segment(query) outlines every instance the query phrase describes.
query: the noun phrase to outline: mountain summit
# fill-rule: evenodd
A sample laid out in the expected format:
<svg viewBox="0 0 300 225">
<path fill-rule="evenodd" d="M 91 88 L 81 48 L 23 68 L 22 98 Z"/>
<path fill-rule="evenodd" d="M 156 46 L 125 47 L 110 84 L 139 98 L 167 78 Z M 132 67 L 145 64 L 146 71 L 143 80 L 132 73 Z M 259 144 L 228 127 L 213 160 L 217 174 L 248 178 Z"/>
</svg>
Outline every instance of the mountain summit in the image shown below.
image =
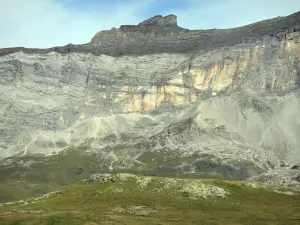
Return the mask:
<svg viewBox="0 0 300 225">
<path fill-rule="evenodd" d="M 40 53 L 42 54 L 54 51 L 63 54 L 74 52 L 83 53 L 90 53 L 94 55 L 99 55 L 103 54 L 112 56 L 135 55 L 135 56 L 159 53 L 187 53 L 206 52 L 223 47 L 228 47 L 240 44 L 248 44 L 258 41 L 278 39 L 279 41 L 285 38 L 286 34 L 300 30 L 300 11 L 286 17 L 279 17 L 236 28 L 226 29 L 190 30 L 182 28 L 177 25 L 177 17 L 173 14 L 164 17 L 160 15 L 153 17 L 142 22 L 137 25 L 121 25 L 120 28 L 113 28 L 110 30 L 104 30 L 99 32 L 93 37 L 89 43 L 80 45 L 76 45 L 70 44 L 62 47 L 58 47 L 47 49 L 10 48 L 0 49 L 0 56 L 20 51 L 31 54 L 34 53 Z"/>
<path fill-rule="evenodd" d="M 155 16 L 148 19 L 138 24 L 138 26 L 157 26 L 168 27 L 172 27 L 177 26 L 177 16 L 172 14 L 169 15 L 164 17 L 160 15 Z"/>
</svg>

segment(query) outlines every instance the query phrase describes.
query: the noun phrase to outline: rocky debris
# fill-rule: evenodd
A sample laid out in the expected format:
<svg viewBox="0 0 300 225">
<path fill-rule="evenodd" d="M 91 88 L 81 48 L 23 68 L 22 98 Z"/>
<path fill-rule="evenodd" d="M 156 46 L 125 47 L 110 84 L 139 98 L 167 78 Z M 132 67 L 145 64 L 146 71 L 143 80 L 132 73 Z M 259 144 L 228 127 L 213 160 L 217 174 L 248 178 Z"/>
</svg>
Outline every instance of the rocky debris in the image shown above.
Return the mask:
<svg viewBox="0 0 300 225">
<path fill-rule="evenodd" d="M 34 203 L 39 201 L 43 201 L 50 198 L 54 198 L 55 197 L 63 194 L 61 190 L 57 190 L 59 191 L 55 191 L 53 192 L 47 193 L 39 197 L 31 199 L 23 200 L 8 202 L 0 204 L 0 206 L 8 205 L 21 204 L 28 205 L 26 204 Z"/>
<path fill-rule="evenodd" d="M 211 197 L 226 197 L 229 193 L 225 190 L 222 188 L 208 184 L 205 184 L 200 181 L 181 180 L 173 178 L 167 178 L 162 182 L 164 186 L 163 189 L 168 190 L 174 190 L 174 189 L 179 192 L 183 193 L 184 196 L 187 196 L 193 199 L 203 198 L 205 199 Z"/>
<path fill-rule="evenodd" d="M 272 184 L 268 183 L 270 184 L 259 182 L 245 182 L 244 181 L 243 186 L 245 186 L 253 188 L 261 188 L 265 189 L 269 191 L 272 191 L 277 193 L 289 195 L 293 195 L 300 194 L 300 191 L 297 186 L 295 187 L 286 187 L 278 186 L 278 183 Z M 283 188 L 285 189 L 282 189 Z"/>
<path fill-rule="evenodd" d="M 103 173 L 105 174 L 93 174 L 88 180 L 88 182 L 92 184 L 103 183 L 107 183 L 120 182 L 125 181 L 129 178 L 135 177 L 134 175 L 130 174 L 123 173 L 113 174 Z"/>
<path fill-rule="evenodd" d="M 95 191 L 99 194 L 103 194 L 105 192 L 121 193 L 125 190 L 122 188 L 117 188 L 110 186 L 109 187 L 102 191 L 97 190 Z"/>
<path fill-rule="evenodd" d="M 284 191 L 274 190 L 274 192 L 287 195 L 295 195 L 296 193 L 289 191 Z"/>
<path fill-rule="evenodd" d="M 143 177 L 139 176 L 135 178 L 137 178 L 137 181 L 136 181 L 139 187 L 143 189 L 147 187 L 152 181 L 152 178 L 150 177 Z"/>
<path fill-rule="evenodd" d="M 223 198 L 229 193 L 222 188 L 211 185 L 204 184 L 199 182 L 194 181 L 192 182 L 183 182 L 181 185 L 180 191 L 185 195 L 186 195 L 192 198 L 203 198 L 205 199 L 209 197 L 223 197 Z"/>
<path fill-rule="evenodd" d="M 122 188 L 115 188 L 114 191 L 116 193 L 120 193 L 124 191 L 124 189 Z"/>
<path fill-rule="evenodd" d="M 52 192 L 42 195 L 41 197 L 35 198 L 30 202 L 33 203 L 39 201 L 43 201 L 47 199 L 55 197 L 63 194 L 61 190 L 56 191 Z"/>
<path fill-rule="evenodd" d="M 39 210 L 15 210 L 14 211 L 10 211 L 11 213 L 15 213 L 30 214 L 39 214 L 45 211 Z"/>
<path fill-rule="evenodd" d="M 0 206 L 10 205 L 19 204 L 25 204 L 25 201 L 27 200 L 21 200 L 17 201 L 13 201 L 4 203 L 0 203 Z"/>
<path fill-rule="evenodd" d="M 161 188 L 155 188 L 152 192 L 163 192 L 167 191 L 183 193 L 186 196 L 193 198 L 197 198 L 220 197 L 224 197 L 229 193 L 222 188 L 207 184 L 205 184 L 199 181 L 194 181 L 172 178 L 155 178 L 149 177 L 137 176 L 130 174 L 122 173 L 113 175 L 109 174 L 96 174 L 92 175 L 88 182 L 93 184 L 98 183 L 111 183 L 125 181 L 129 178 L 135 178 L 137 186 L 141 189 L 144 189 L 155 180 L 155 181 L 163 179 L 160 182 L 162 186 Z M 118 192 L 113 187 L 109 187 L 108 190 L 112 190 L 114 192 Z M 120 191 L 121 192 L 124 190 Z"/>
<path fill-rule="evenodd" d="M 127 212 L 134 215 L 139 216 L 147 216 L 152 213 L 156 212 L 156 211 L 152 209 L 145 206 L 130 206 L 129 208 L 128 206 Z"/>
<path fill-rule="evenodd" d="M 161 182 L 163 185 L 163 189 L 170 189 L 176 186 L 180 183 L 180 180 L 176 178 L 166 178 Z"/>
<path fill-rule="evenodd" d="M 125 210 L 125 209 L 121 207 L 117 207 L 112 210 L 115 212 L 121 213 L 126 211 Z"/>
<path fill-rule="evenodd" d="M 263 183 L 257 182 L 246 182 L 242 185 L 254 188 L 264 188 L 268 187 L 268 185 Z"/>
<path fill-rule="evenodd" d="M 156 210 L 154 210 L 146 206 L 130 206 L 125 209 L 121 207 L 118 207 L 113 210 L 115 212 L 122 213 L 126 213 L 137 216 L 149 216 L 151 214 L 156 212 Z"/>
<path fill-rule="evenodd" d="M 281 167 L 280 167 L 273 170 L 268 171 L 259 175 L 251 177 L 247 180 L 252 181 L 256 181 L 271 185 L 278 185 L 291 186 L 300 187 L 300 179 L 298 179 L 300 176 L 300 170 L 293 169 Z"/>
</svg>

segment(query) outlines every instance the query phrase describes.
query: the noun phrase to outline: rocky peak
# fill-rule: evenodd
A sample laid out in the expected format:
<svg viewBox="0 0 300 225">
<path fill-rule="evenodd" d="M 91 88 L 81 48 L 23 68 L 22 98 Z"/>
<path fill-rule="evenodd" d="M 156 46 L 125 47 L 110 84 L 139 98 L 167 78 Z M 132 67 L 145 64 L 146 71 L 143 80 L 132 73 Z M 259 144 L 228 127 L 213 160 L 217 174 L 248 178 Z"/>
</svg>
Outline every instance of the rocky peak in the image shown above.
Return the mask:
<svg viewBox="0 0 300 225">
<path fill-rule="evenodd" d="M 160 15 L 155 16 L 148 19 L 138 24 L 138 26 L 159 26 L 166 27 L 177 26 L 177 16 L 172 14 L 169 15 L 164 17 Z"/>
<path fill-rule="evenodd" d="M 169 35 L 174 32 L 178 32 L 186 29 L 181 28 L 177 24 L 177 16 L 172 14 L 171 14 L 164 17 L 160 15 L 155 16 L 148 19 L 142 22 L 137 25 L 121 25 L 119 29 L 113 28 L 110 30 L 100 31 L 92 38 L 91 43 L 99 45 L 115 46 L 116 44 L 133 43 L 145 43 L 145 41 L 152 42 L 155 35 L 156 34 L 160 34 L 163 40 L 167 40 Z M 145 33 L 150 33 L 155 34 L 149 38 Z"/>
<path fill-rule="evenodd" d="M 277 41 L 281 41 L 287 38 L 292 39 L 300 32 L 300 11 L 286 17 L 282 17 L 266 20 L 240 27 L 228 29 L 192 30 L 182 28 L 177 25 L 177 16 L 172 14 L 165 16 L 158 15 L 150 18 L 136 25 L 121 25 L 120 28 L 113 28 L 110 30 L 103 30 L 95 34 L 89 43 L 78 45 L 70 45 L 46 49 L 29 49 L 20 47 L 16 48 L 12 48 L 0 49 L 0 56 L 10 54 L 21 51 L 28 53 L 47 53 L 53 51 L 64 54 L 72 52 L 91 53 L 94 55 L 99 55 L 103 54 L 112 56 L 133 55 L 140 55 L 165 52 L 168 53 L 190 53 L 199 51 L 206 52 L 224 47 L 233 46 L 239 44 L 248 44 L 271 39 Z"/>
<path fill-rule="evenodd" d="M 150 18 L 142 22 L 137 25 L 122 25 L 120 26 L 120 30 L 124 31 L 143 30 L 147 30 L 151 31 L 156 30 L 174 30 L 182 29 L 177 24 L 177 16 L 172 14 L 171 14 L 164 17 L 160 15 L 157 15 Z"/>
</svg>

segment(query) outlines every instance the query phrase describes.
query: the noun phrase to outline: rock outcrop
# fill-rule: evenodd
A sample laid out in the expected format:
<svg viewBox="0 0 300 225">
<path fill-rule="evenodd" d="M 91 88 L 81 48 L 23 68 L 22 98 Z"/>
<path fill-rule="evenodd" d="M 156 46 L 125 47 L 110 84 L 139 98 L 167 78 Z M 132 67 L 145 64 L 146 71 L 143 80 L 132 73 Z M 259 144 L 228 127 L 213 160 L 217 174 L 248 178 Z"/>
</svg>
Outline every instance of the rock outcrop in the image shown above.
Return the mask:
<svg viewBox="0 0 300 225">
<path fill-rule="evenodd" d="M 210 154 L 226 163 L 247 162 L 265 172 L 283 164 L 298 165 L 300 144 L 297 137 L 300 133 L 299 111 L 300 59 L 300 12 L 288 16 L 264 21 L 238 28 L 222 30 L 190 30 L 179 27 L 175 15 L 153 17 L 137 25 L 126 25 L 97 33 L 88 44 L 80 45 L 70 45 L 48 49 L 28 49 L 22 48 L 0 49 L 0 159 L 11 157 L 22 157 L 39 154 L 50 156 L 67 150 L 70 146 L 101 154 L 110 170 L 116 169 L 116 162 L 126 161 L 124 168 L 144 164 L 137 158 L 146 151 L 175 150 L 185 156 L 199 152 L 203 154 Z M 248 176 L 258 175 L 249 169 Z M 8 164 L 7 158 L 2 164 Z"/>
<path fill-rule="evenodd" d="M 177 27 L 177 16 L 172 14 L 164 17 L 160 16 L 162 15 L 155 16 L 144 21 L 138 24 L 140 25 L 137 26 L 143 27 L 150 26 L 167 27 Z"/>
<path fill-rule="evenodd" d="M 93 184 L 100 183 L 106 183 L 117 182 L 121 182 L 125 181 L 129 178 L 135 177 L 134 175 L 123 173 L 119 173 L 114 175 L 110 174 L 93 174 L 88 180 L 88 182 Z"/>
<path fill-rule="evenodd" d="M 193 199 L 202 198 L 207 199 L 205 198 L 218 197 L 225 197 L 230 193 L 222 188 L 216 186 L 203 183 L 199 181 L 181 180 L 173 178 L 153 178 L 131 175 L 133 174 L 120 173 L 116 174 L 94 174 L 88 179 L 88 183 L 95 184 L 111 183 L 120 182 L 125 182 L 129 177 L 136 181 L 136 184 L 131 188 L 136 188 L 137 185 L 138 188 L 145 189 L 152 182 L 159 183 L 161 187 L 153 190 L 153 192 L 169 192 L 182 193 L 183 196 L 189 197 Z"/>
</svg>

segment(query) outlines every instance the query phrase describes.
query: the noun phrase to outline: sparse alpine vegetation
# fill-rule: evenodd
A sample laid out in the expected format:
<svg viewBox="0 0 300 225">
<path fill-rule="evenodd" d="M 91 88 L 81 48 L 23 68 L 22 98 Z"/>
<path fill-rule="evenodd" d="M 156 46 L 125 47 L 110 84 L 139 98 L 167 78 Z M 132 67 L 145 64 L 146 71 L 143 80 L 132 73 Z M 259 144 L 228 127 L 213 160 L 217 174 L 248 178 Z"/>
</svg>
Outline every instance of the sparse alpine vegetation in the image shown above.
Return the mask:
<svg viewBox="0 0 300 225">
<path fill-rule="evenodd" d="M 225 197 L 228 193 L 222 188 L 207 184 L 197 181 L 193 181 L 173 178 L 169 178 L 161 179 L 157 178 L 136 176 L 131 174 L 118 173 L 114 175 L 108 174 L 96 174 L 92 175 L 88 181 L 90 183 L 109 183 L 120 182 L 125 181 L 130 178 L 135 179 L 137 186 L 143 190 L 146 190 L 148 186 L 150 186 L 154 183 L 159 186 L 151 191 L 153 192 L 157 192 L 161 193 L 166 192 L 176 192 L 173 194 L 179 193 L 183 193 L 183 195 L 188 196 L 192 198 L 200 198 L 217 197 L 215 196 L 221 197 Z"/>
<path fill-rule="evenodd" d="M 96 174 L 87 179 L 68 186 L 56 192 L 39 197 L 17 202 L 2 204 L 0 208 L 0 225 L 18 225 L 47 225 L 51 224 L 62 225 L 131 224 L 129 225 L 150 224 L 172 225 L 177 224 L 268 224 L 299 224 L 300 216 L 298 212 L 300 200 L 300 190 L 296 188 L 286 187 L 269 186 L 257 183 L 253 183 L 230 181 L 168 178 L 158 177 L 147 177 L 121 173 L 117 174 Z"/>
</svg>

